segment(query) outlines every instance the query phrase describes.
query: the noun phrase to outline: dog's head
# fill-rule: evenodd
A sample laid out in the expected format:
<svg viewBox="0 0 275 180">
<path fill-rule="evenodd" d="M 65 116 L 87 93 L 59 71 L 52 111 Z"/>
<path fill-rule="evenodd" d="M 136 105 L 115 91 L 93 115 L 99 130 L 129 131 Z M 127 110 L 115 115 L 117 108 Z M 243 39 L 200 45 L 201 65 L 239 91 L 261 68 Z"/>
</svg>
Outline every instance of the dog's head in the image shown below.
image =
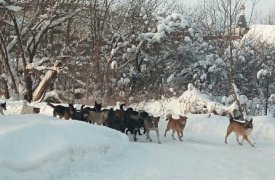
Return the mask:
<svg viewBox="0 0 275 180">
<path fill-rule="evenodd" d="M 33 109 L 33 113 L 38 114 L 40 113 L 40 108 L 38 108 L 34 107 Z"/>
<path fill-rule="evenodd" d="M 6 110 L 6 101 L 5 103 L 1 103 L 0 107 L 5 110 Z"/>
<path fill-rule="evenodd" d="M 170 113 L 166 115 L 166 120 L 172 119 L 172 114 Z"/>
<path fill-rule="evenodd" d="M 180 116 L 179 122 L 181 125 L 185 125 L 187 120 L 187 117 L 185 116 Z"/>
<path fill-rule="evenodd" d="M 244 129 L 253 129 L 253 119 L 251 118 L 247 119 L 245 119 L 245 121 L 243 125 Z"/>
<path fill-rule="evenodd" d="M 100 112 L 102 107 L 102 104 L 101 103 L 97 103 L 97 101 L 95 101 L 95 106 L 94 107 L 96 111 L 96 112 Z"/>
<path fill-rule="evenodd" d="M 160 117 L 157 117 L 151 116 L 150 121 L 151 119 L 151 125 L 152 127 L 150 128 L 158 128 L 158 125 Z"/>
</svg>

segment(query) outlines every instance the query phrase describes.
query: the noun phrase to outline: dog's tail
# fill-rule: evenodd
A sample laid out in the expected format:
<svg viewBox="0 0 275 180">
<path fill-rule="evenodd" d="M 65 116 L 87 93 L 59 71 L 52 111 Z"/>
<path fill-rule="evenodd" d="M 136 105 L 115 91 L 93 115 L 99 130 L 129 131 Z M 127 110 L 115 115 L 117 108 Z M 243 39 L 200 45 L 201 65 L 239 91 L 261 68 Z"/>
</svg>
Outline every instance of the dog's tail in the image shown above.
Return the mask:
<svg viewBox="0 0 275 180">
<path fill-rule="evenodd" d="M 55 108 L 55 106 L 49 102 L 46 104 L 50 106 L 53 108 Z"/>
<path fill-rule="evenodd" d="M 168 113 L 170 114 L 167 114 L 166 118 L 166 122 L 167 121 L 172 118 L 172 114 Z"/>
<path fill-rule="evenodd" d="M 124 108 L 122 108 L 126 105 L 125 104 L 121 104 L 120 106 L 120 110 L 124 111 Z"/>
</svg>

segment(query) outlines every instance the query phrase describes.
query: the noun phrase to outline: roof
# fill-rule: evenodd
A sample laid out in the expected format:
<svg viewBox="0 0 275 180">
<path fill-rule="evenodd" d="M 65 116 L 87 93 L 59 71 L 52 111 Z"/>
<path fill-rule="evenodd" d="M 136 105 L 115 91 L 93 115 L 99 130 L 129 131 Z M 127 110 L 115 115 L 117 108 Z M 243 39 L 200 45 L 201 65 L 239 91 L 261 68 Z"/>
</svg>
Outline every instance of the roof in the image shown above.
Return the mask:
<svg viewBox="0 0 275 180">
<path fill-rule="evenodd" d="M 242 41 L 245 43 L 266 43 L 275 46 L 275 25 L 265 25 L 257 24 L 259 25 L 254 25 L 250 26 L 250 28 L 248 32 L 243 36 Z"/>
</svg>

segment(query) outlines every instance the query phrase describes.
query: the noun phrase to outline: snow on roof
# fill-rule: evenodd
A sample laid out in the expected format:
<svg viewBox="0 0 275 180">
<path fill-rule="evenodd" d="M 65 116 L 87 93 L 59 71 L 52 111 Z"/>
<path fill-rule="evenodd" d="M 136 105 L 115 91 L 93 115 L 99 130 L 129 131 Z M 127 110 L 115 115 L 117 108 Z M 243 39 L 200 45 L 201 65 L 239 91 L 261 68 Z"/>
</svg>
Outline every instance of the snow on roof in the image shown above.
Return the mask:
<svg viewBox="0 0 275 180">
<path fill-rule="evenodd" d="M 275 45 L 275 25 L 263 25 L 260 24 L 256 25 L 252 25 L 246 35 L 242 38 L 242 42 L 245 43 L 263 43 L 267 43 L 273 45 Z"/>
</svg>

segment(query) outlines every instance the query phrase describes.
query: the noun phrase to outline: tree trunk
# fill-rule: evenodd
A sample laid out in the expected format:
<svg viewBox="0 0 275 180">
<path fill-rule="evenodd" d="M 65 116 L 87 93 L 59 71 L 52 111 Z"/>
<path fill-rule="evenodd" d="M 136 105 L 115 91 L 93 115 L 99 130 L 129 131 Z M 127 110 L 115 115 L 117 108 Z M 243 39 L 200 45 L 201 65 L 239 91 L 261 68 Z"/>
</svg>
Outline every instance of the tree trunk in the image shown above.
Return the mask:
<svg viewBox="0 0 275 180">
<path fill-rule="evenodd" d="M 1 84 L 3 85 L 2 90 L 3 88 L 3 94 L 6 99 L 9 99 L 10 98 L 10 94 L 9 93 L 7 81 L 3 78 L 1 78 Z"/>
<path fill-rule="evenodd" d="M 52 81 L 56 79 L 58 72 L 58 70 L 61 65 L 60 63 L 56 63 L 51 69 L 47 71 L 47 72 L 41 81 L 38 86 L 33 93 L 33 97 L 32 100 L 35 101 L 41 100 L 42 98 L 46 92 L 48 87 Z"/>
<path fill-rule="evenodd" d="M 29 104 L 32 100 L 32 94 L 33 96 L 32 87 L 32 81 L 30 71 L 31 70 L 25 69 L 24 74 L 25 81 L 26 85 L 25 84 L 26 90 L 26 94 L 24 94 L 24 99 L 28 101 L 26 102 L 29 102 Z"/>
</svg>

